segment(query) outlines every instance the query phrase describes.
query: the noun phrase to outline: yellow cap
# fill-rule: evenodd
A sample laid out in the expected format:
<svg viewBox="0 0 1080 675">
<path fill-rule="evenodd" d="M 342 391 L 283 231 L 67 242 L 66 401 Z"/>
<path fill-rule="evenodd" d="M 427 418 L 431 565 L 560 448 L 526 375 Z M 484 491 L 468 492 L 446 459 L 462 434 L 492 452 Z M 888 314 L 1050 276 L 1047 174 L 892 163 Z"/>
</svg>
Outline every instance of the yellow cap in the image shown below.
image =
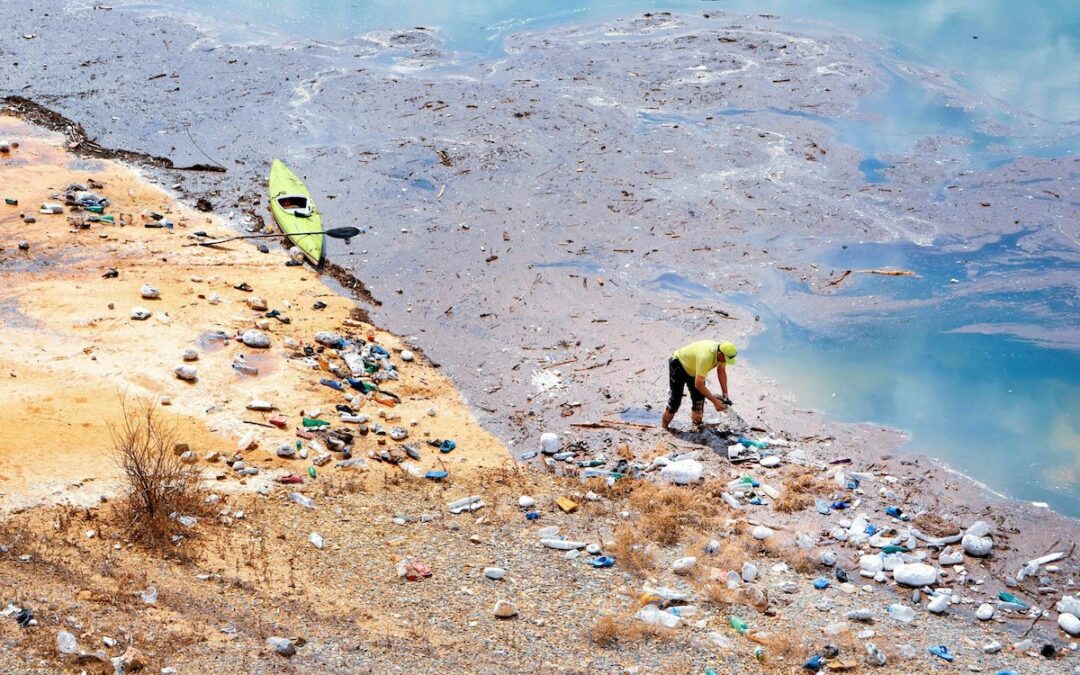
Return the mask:
<svg viewBox="0 0 1080 675">
<path fill-rule="evenodd" d="M 730 365 L 734 365 L 736 361 L 737 349 L 733 343 L 729 341 L 720 342 L 719 351 L 724 354 L 725 358 L 726 364 Z"/>
</svg>

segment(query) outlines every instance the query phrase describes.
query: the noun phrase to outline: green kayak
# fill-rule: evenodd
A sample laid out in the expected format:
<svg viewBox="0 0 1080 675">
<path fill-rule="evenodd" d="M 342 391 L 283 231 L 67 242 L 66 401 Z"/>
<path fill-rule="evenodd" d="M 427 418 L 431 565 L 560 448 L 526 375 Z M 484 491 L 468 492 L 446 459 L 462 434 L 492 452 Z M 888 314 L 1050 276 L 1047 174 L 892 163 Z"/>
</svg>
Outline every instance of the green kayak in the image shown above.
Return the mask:
<svg viewBox="0 0 1080 675">
<path fill-rule="evenodd" d="M 275 159 L 270 170 L 269 181 L 270 207 L 276 221 L 281 229 L 314 265 L 318 265 L 322 263 L 324 239 L 321 216 L 312 199 L 309 191 L 297 176 L 279 160 Z M 298 234 L 316 232 L 320 234 Z"/>
</svg>

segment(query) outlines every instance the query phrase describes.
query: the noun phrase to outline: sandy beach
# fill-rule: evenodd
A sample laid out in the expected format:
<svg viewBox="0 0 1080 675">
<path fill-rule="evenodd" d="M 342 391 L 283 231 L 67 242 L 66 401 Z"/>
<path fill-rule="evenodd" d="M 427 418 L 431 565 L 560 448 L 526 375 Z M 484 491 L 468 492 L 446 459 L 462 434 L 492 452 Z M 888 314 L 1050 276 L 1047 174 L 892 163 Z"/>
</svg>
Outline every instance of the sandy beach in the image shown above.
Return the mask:
<svg viewBox="0 0 1080 675">
<path fill-rule="evenodd" d="M 511 457 L 540 450 L 538 437 L 511 448 L 480 426 L 450 379 L 422 356 L 403 362 L 409 343 L 364 321 L 369 302 L 333 291 L 339 284 L 306 267 L 287 267 L 287 251 L 272 238 L 265 253 L 246 241 L 198 248 L 194 233 L 225 237 L 235 233 L 222 216 L 185 207 L 156 176 L 110 161 L 65 152 L 63 136 L 0 116 L 0 134 L 20 144 L 0 160 L 1 196 L 17 200 L 0 215 L 3 415 L 18 427 L 0 440 L 1 544 L 4 668 L 16 672 L 128 672 L 370 671 L 463 672 L 792 672 L 816 653 L 835 671 L 932 672 L 960 667 L 1057 673 L 1073 667 L 1075 642 L 1057 628 L 1053 604 L 1073 591 L 1075 524 L 1041 509 L 1004 502 L 923 458 L 891 455 L 895 433 L 869 427 L 826 425 L 815 415 L 774 428 L 762 409 L 737 430 L 756 438 L 772 433 L 774 462 L 729 463 L 733 418 L 721 418 L 719 429 L 666 434 L 586 409 L 573 417 L 599 428 L 575 427 L 558 442 L 573 458 L 562 462 L 542 454 L 518 464 Z M 126 488 L 110 452 L 109 432 L 124 396 L 149 399 L 178 429 L 206 482 L 197 521 L 162 549 L 148 549 L 131 536 L 114 511 Z M 276 456 L 314 409 L 335 426 L 345 395 L 319 383 L 329 373 L 303 352 L 318 331 L 332 331 L 385 347 L 401 376 L 386 384 L 402 401 L 391 409 L 362 396 L 355 412 L 370 416 L 370 425 L 402 426 L 421 457 L 398 464 L 378 461 L 379 453 L 399 446 L 382 435 L 357 436 L 353 454 L 366 460 L 363 470 Z M 883 542 L 848 541 L 857 513 L 906 543 L 913 523 L 932 540 L 986 522 L 995 548 L 990 558 L 956 555 L 960 546 L 920 541 L 909 553 L 932 563 L 935 580 L 911 588 L 873 570 Z M 90 221 L 87 211 L 38 214 L 41 203 L 61 201 L 68 186 L 92 182 L 115 222 Z M 696 486 L 657 485 L 663 463 L 686 452 L 700 460 L 705 476 Z M 602 475 L 621 457 L 638 478 L 581 480 L 582 464 L 601 457 Z M 1060 551 L 1036 576 L 1006 584 L 1026 560 Z M 950 608 L 943 615 L 927 611 L 929 585 L 948 590 Z M 198 351 L 195 382 L 174 375 L 186 348 Z M 270 336 L 268 349 L 245 348 L 236 335 L 252 328 Z M 675 629 L 647 623 L 648 606 L 669 606 Z M 485 505 L 474 513 L 451 514 L 446 505 L 476 494 Z M 239 454 L 252 476 L 225 464 L 252 430 L 255 443 Z M 894 620 L 887 605 L 914 607 L 915 624 Z M 431 578 L 398 576 L 413 561 L 431 569 Z M 255 377 L 231 368 L 238 353 L 259 368 Z M 953 666 L 926 651 L 947 643 L 957 658 Z M 444 455 L 424 441 L 453 438 L 457 448 Z M 885 507 L 896 503 L 915 521 L 887 517 Z M 1002 606 L 999 592 L 1014 593 L 1025 605 Z M 772 490 L 739 488 L 746 474 Z M 14 618 L 25 608 L 37 623 L 23 628 Z M 247 410 L 256 398 L 272 403 L 273 412 Z M 973 616 L 982 603 L 994 610 L 989 622 Z M 315 503 L 306 509 L 288 496 L 298 491 Z M 284 429 L 266 425 L 272 413 L 286 416 Z M 420 477 L 439 468 L 450 474 L 439 482 Z M 144 283 L 160 292 L 160 299 L 141 298 Z M 615 557 L 615 567 L 594 566 L 601 554 Z M 278 484 L 289 473 L 301 476 L 302 484 Z M 77 640 L 73 651 L 63 647 L 60 632 Z M 867 641 L 888 660 L 876 666 Z M 137 306 L 150 311 L 146 320 L 131 319 Z M 762 395 L 784 396 L 761 380 Z M 814 499 L 836 506 L 820 514 Z"/>
</svg>

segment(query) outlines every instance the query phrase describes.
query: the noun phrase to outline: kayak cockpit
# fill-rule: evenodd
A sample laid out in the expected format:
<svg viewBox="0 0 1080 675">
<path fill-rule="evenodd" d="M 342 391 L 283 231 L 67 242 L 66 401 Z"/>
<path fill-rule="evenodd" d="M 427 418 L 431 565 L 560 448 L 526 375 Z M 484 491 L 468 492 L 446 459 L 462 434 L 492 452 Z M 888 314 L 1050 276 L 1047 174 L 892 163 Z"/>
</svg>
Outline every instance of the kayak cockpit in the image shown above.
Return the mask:
<svg viewBox="0 0 1080 675">
<path fill-rule="evenodd" d="M 285 212 L 297 217 L 307 218 L 313 215 L 311 200 L 307 197 L 303 195 L 283 195 L 276 198 L 277 205 Z"/>
</svg>

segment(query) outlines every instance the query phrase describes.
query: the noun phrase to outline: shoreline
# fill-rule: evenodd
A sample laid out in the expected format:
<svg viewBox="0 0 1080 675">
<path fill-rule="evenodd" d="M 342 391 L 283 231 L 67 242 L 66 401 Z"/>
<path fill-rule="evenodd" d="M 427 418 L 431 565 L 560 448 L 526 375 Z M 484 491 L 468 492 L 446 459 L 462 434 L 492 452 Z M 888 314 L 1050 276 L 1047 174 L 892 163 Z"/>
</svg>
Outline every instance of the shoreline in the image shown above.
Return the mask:
<svg viewBox="0 0 1080 675">
<path fill-rule="evenodd" d="M 290 335 L 304 335 L 320 329 L 374 331 L 350 318 L 357 301 L 333 294 L 309 269 L 284 267 L 285 252 L 272 249 L 266 254 L 245 243 L 222 251 L 183 247 L 183 234 L 196 230 L 228 232 L 217 219 L 181 206 L 154 185 L 142 182 L 136 173 L 107 161 L 95 162 L 90 174 L 83 162 L 68 163 L 55 135 L 30 133 L 22 126 L 23 137 L 16 154 L 0 170 L 25 179 L 4 181 L 6 189 L 20 191 L 19 209 L 26 210 L 74 178 L 92 176 L 104 184 L 103 192 L 115 200 L 107 212 L 116 214 L 120 224 L 132 218 L 131 226 L 91 224 L 90 230 L 67 230 L 66 215 L 39 216 L 36 223 L 21 226 L 20 233 L 30 244 L 29 255 L 51 263 L 5 273 L 22 281 L 11 285 L 5 300 L 21 318 L 16 323 L 6 322 L 3 330 L 50 336 L 46 353 L 58 352 L 62 369 L 68 378 L 76 377 L 82 385 L 53 393 L 46 403 L 57 408 L 30 409 L 16 401 L 5 401 L 25 408 L 22 419 L 25 426 L 50 434 L 48 444 L 25 437 L 25 433 L 13 439 L 15 446 L 0 448 L 0 457 L 23 457 L 27 446 L 69 447 L 65 454 L 33 456 L 33 471 L 43 475 L 55 474 L 60 466 L 70 467 L 71 458 L 88 454 L 76 439 L 103 435 L 111 397 L 94 383 L 99 376 L 116 385 L 118 375 L 153 396 L 168 395 L 172 400 L 167 408 L 188 420 L 203 420 L 190 437 L 200 459 L 208 447 L 226 454 L 246 428 L 236 420 L 246 400 L 263 397 L 273 401 L 292 418 L 296 409 L 308 410 L 313 400 L 325 411 L 339 398 L 317 383 L 318 374 L 312 375 L 311 366 L 291 367 L 297 357 L 275 347 Z M 480 515 L 463 533 L 460 519 L 444 522 L 447 532 L 463 538 L 470 528 L 495 526 L 504 543 L 491 554 L 474 547 L 480 557 L 461 570 L 465 572 L 496 562 L 532 575 L 545 564 L 557 578 L 583 574 L 568 557 L 561 564 L 564 570 L 544 562 L 544 549 L 526 543 L 516 531 L 521 515 L 516 493 L 544 491 L 545 508 L 542 523 L 560 523 L 571 532 L 584 530 L 583 524 L 548 500 L 559 494 L 570 494 L 588 518 L 607 531 L 597 535 L 604 548 L 616 548 L 611 539 L 628 508 L 647 514 L 649 506 L 625 499 L 616 489 L 589 497 L 578 492 L 584 489 L 578 478 L 559 478 L 562 467 L 546 459 L 547 471 L 512 466 L 503 444 L 477 424 L 466 404 L 440 370 L 418 362 L 402 363 L 402 380 L 395 388 L 411 401 L 400 414 L 403 422 L 415 415 L 419 425 L 408 428 L 443 437 L 451 434 L 462 445 L 444 460 L 454 476 L 453 487 L 424 492 L 423 479 L 407 479 L 400 470 L 388 467 L 378 479 L 381 465 L 369 459 L 370 468 L 359 480 L 373 486 L 359 490 L 348 487 L 356 478 L 333 468 L 321 469 L 319 480 L 313 480 L 302 489 L 322 504 L 338 504 L 343 525 L 337 526 L 313 514 L 307 527 L 334 542 L 343 552 L 362 542 L 374 541 L 380 552 L 371 554 L 385 572 L 395 557 L 381 540 L 397 541 L 397 536 L 386 533 L 390 514 L 411 513 L 415 502 L 439 512 L 445 503 L 462 494 L 479 493 L 492 500 L 493 513 Z M 219 536 L 237 538 L 242 527 L 283 527 L 281 537 L 299 547 L 291 527 L 300 514 L 283 499 L 287 490 L 273 484 L 273 478 L 295 470 L 296 461 L 276 459 L 272 452 L 275 437 L 292 438 L 290 433 L 260 431 L 265 440 L 243 454 L 249 462 L 262 469 L 258 477 L 238 478 L 219 464 L 207 462 L 212 479 L 211 490 L 230 505 L 217 519 L 201 516 L 197 537 L 182 545 L 188 549 L 204 540 L 209 547 L 201 554 L 211 559 L 195 563 L 200 570 L 229 569 L 232 555 L 209 544 Z M 921 460 L 909 458 L 871 459 L 845 451 L 843 445 L 869 443 L 882 431 L 863 427 L 842 427 L 836 435 L 825 438 L 807 435 L 824 424 L 818 414 L 806 421 L 805 437 L 793 436 L 794 446 L 806 454 L 810 470 L 821 477 L 818 488 L 824 496 L 837 491 L 822 482 L 836 470 L 828 468 L 838 452 L 850 456 L 851 468 L 870 471 L 875 477 L 859 495 L 858 512 L 878 512 L 884 504 L 869 485 L 905 485 L 904 507 L 939 514 L 950 496 L 928 493 L 926 478 L 917 476 Z M 703 533 L 716 532 L 733 546 L 743 546 L 762 566 L 773 565 L 765 576 L 773 586 L 808 583 L 807 573 L 815 566 L 792 540 L 823 527 L 824 523 L 812 508 L 788 516 L 771 508 L 764 511 L 729 511 L 727 522 L 703 520 Z M 106 515 L 114 494 L 106 494 L 107 503 L 91 490 L 91 503 L 81 503 L 67 495 L 66 505 L 16 509 L 8 516 L 52 547 L 87 547 L 82 556 L 110 555 L 115 541 L 129 566 L 147 555 L 125 540 L 124 532 L 109 523 Z M 697 448 L 702 454 L 707 486 L 747 472 L 746 465 L 731 465 L 709 452 L 709 448 L 727 448 L 725 438 L 710 432 L 669 435 L 638 429 L 602 430 L 599 446 L 589 430 L 564 438 L 565 445 L 573 448 L 575 439 L 584 441 L 590 455 L 625 444 L 644 462 L 669 447 L 672 453 Z M 227 670 L 239 667 L 233 647 L 208 636 L 196 638 L 200 631 L 181 617 L 196 610 L 179 600 L 187 594 L 210 603 L 204 591 L 185 587 L 182 578 L 193 575 L 181 558 L 177 573 L 162 578 L 151 572 L 150 582 L 164 589 L 168 609 L 181 623 L 172 630 L 188 648 L 167 647 L 153 630 L 130 642 L 168 659 L 167 663 L 205 663 L 229 653 Z M 622 638 L 635 646 L 626 654 L 630 660 L 672 664 L 682 657 L 694 660 L 724 658 L 730 667 L 752 672 L 757 667 L 748 647 L 740 647 L 725 637 L 703 639 L 714 634 L 729 609 L 704 613 L 705 619 L 693 622 L 690 631 L 671 644 Z M 227 366 L 237 347 L 220 350 L 200 346 L 199 379 L 194 385 L 184 384 L 171 375 L 181 349 L 219 326 L 232 333 L 255 324 L 272 334 L 272 349 L 258 361 L 267 371 L 252 379 L 240 379 Z M 775 609 L 757 616 L 756 642 L 767 645 L 768 658 L 789 665 L 803 647 L 784 647 L 777 639 L 778 631 L 790 631 L 793 624 L 803 639 L 820 639 L 813 621 L 793 618 L 810 609 L 811 595 L 787 596 L 791 588 L 773 591 Z M 24 570 L 48 581 L 22 580 L 20 584 L 48 584 L 36 591 L 43 596 L 69 596 L 76 591 L 67 584 L 81 584 L 79 605 L 68 610 L 79 614 L 84 606 L 110 612 L 108 622 L 118 622 L 125 613 L 114 615 L 98 581 L 90 579 L 59 582 L 41 571 L 57 564 L 45 549 L 27 549 L 19 543 L 6 556 L 25 555 Z M 1017 541 L 1017 525 L 1023 518 L 1012 508 L 1008 514 L 990 513 L 997 544 L 994 557 L 988 561 L 967 560 L 973 575 L 996 586 L 996 576 L 1032 555 L 1032 547 L 1043 550 L 1027 532 Z M 1001 618 L 988 627 L 970 623 L 969 609 L 959 602 L 952 611 L 952 621 L 934 620 L 935 639 L 946 640 L 961 650 L 962 636 L 1000 631 L 1005 635 L 1019 635 L 1030 621 L 1024 618 Z M 56 380 L 48 359 L 34 355 L 36 341 L 12 339 L 17 348 L 3 356 L 3 369 L 16 374 L 21 387 Z M 615 592 L 593 575 L 582 586 L 588 598 L 576 602 L 601 603 L 593 593 L 601 593 L 605 604 L 634 605 L 638 581 L 621 571 L 613 580 L 622 590 Z M 880 604 L 888 598 L 903 600 L 903 590 L 852 587 L 830 597 L 832 602 L 851 609 L 857 603 Z M 401 544 L 440 561 L 439 574 L 450 574 L 458 554 L 441 543 L 445 534 Z M 94 418 L 69 435 L 43 420 L 74 414 L 80 408 L 79 397 L 96 398 Z M 292 322 L 280 326 L 247 309 L 245 300 L 265 291 L 270 304 L 283 307 Z M 304 585 L 304 595 L 311 594 L 332 605 L 343 600 L 338 583 L 328 577 L 324 588 L 317 576 Z M 141 208 L 157 209 L 176 224 L 174 233 L 159 229 L 147 229 L 134 222 Z M 92 517 L 93 538 L 78 529 L 63 525 L 59 535 L 49 533 L 47 525 L 59 509 L 61 520 Z M 775 529 L 783 543 L 755 549 L 747 530 L 764 524 Z M 326 635 L 322 622 L 306 622 L 302 632 L 324 648 L 337 644 L 341 637 Z M 511 586 L 517 602 L 545 616 L 555 608 L 542 609 L 542 600 L 533 599 L 530 589 Z M 788 471 L 800 468 L 786 459 L 780 469 L 753 468 L 752 472 L 780 485 Z M 152 304 L 154 317 L 145 322 L 125 321 L 130 303 Z M 704 583 L 702 593 L 713 587 L 708 580 L 737 564 L 734 558 L 715 563 L 705 555 L 710 564 L 721 565 L 694 583 Z M 409 342 L 377 330 L 378 341 L 398 356 Z M 287 574 L 282 553 L 266 552 L 266 564 L 280 571 L 266 573 L 268 579 Z M 0 640 L 16 646 L 22 633 L 11 621 L 0 625 Z M 595 633 L 590 613 L 573 613 L 574 630 Z M 141 283 L 151 283 L 162 293 L 159 301 L 137 299 Z M 660 559 L 669 560 L 699 548 L 688 541 L 685 547 L 665 547 Z M 370 523 L 344 515 L 358 508 L 385 513 Z M 15 560 L 0 555 L 0 569 L 19 579 L 23 573 Z M 823 549 L 840 552 L 845 568 L 853 563 L 841 542 L 823 541 Z M 969 506 L 950 510 L 955 522 L 969 523 L 976 515 Z M 692 489 L 674 487 L 656 494 L 663 499 L 684 499 Z M 537 650 L 548 643 L 553 627 L 537 619 L 543 638 L 534 639 Z M 271 628 L 244 625 L 244 645 Z M 232 288 L 240 278 L 253 279 L 253 295 Z M 348 659 L 322 663 L 327 670 L 349 670 Z M 101 270 L 112 266 L 120 270 L 119 280 L 101 279 Z M 221 596 L 227 599 L 255 580 L 237 581 L 235 587 Z M 275 614 L 274 623 L 299 630 L 291 619 Z M 316 297 L 330 305 L 324 310 L 305 309 Z M 620 549 L 619 558 L 628 566 L 633 558 L 633 549 Z M 392 595 L 404 592 L 408 598 L 418 591 L 409 586 L 395 586 Z M 437 417 L 427 419 L 422 411 L 433 403 L 439 408 Z M 27 488 L 34 484 L 26 467 L 18 477 Z M 860 658 L 853 645 L 843 641 L 845 652 L 853 659 Z M 211 291 L 222 295 L 222 305 L 207 304 Z M 462 545 L 476 547 L 483 540 L 475 534 Z M 666 562 L 648 574 L 663 579 Z M 377 620 L 364 620 L 371 630 L 385 630 Z M 573 640 L 558 631 L 560 650 Z M 714 494 L 703 508 L 716 509 L 720 503 Z M 234 552 L 249 557 L 256 556 L 252 549 L 241 547 Z M 844 640 L 852 642 L 856 626 L 846 629 Z M 885 634 L 895 630 L 881 621 L 876 628 Z M 428 521 L 401 518 L 403 527 Z M 81 630 L 78 637 L 85 642 L 95 631 Z M 27 252 L 4 250 L 3 255 L 26 256 Z M 168 260 L 168 265 L 147 264 L 147 259 Z M 352 534 L 337 531 L 341 526 L 360 529 Z M 1046 640 L 1059 641 L 1051 632 L 1040 631 Z M 1060 564 L 1072 571 L 1076 563 L 1067 559 Z M 406 491 L 390 500 L 400 503 L 385 503 L 385 498 L 402 490 Z M 5 213 L 5 227 L 13 224 L 11 211 Z M 432 523 L 442 523 L 447 516 L 432 515 Z M 259 534 L 255 542 L 271 538 L 270 532 Z M 107 300 L 115 305 L 111 310 L 99 307 Z M 281 658 L 264 651 L 257 658 Z M 437 465 L 427 459 L 420 471 Z M 114 658 L 134 658 L 128 650 Z M 687 583 L 677 576 L 667 583 Z M 375 608 L 346 610 L 371 613 Z M 1036 662 L 1029 662 L 1034 673 L 1040 670 Z M 152 626 L 159 618 L 142 618 Z M 315 568 L 320 564 L 313 560 L 304 564 Z M 366 582 L 384 584 L 376 576 Z M 976 592 L 964 585 L 963 595 Z M 0 532 L 0 539 L 9 541 L 7 532 Z M 536 558 L 523 568 L 520 561 Z M 501 630 L 485 622 L 486 630 Z M 439 592 L 439 585 L 427 585 L 434 592 Z M 460 630 L 459 618 L 450 624 Z M 22 654 L 25 645 L 10 654 Z M 659 489 L 640 486 L 631 490 Z M 525 628 L 507 627 L 512 632 Z M 294 607 L 289 616 L 301 611 Z"/>
</svg>

